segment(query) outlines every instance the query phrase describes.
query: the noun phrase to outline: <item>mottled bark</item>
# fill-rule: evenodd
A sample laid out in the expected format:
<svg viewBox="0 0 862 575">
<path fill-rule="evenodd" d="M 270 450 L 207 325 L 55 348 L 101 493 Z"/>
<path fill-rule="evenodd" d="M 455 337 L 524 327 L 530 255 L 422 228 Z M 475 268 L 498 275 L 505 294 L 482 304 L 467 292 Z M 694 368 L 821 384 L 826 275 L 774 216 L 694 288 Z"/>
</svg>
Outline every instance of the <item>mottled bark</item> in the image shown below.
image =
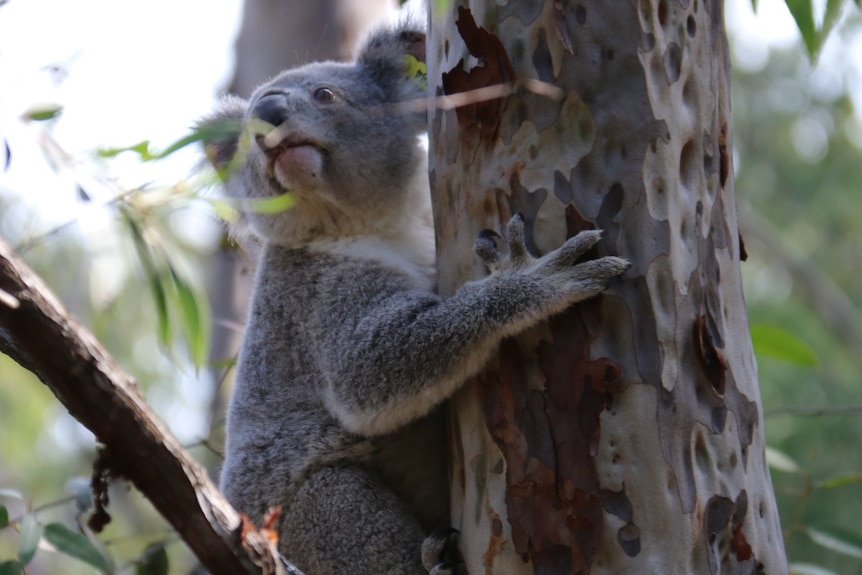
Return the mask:
<svg viewBox="0 0 862 575">
<path fill-rule="evenodd" d="M 473 237 L 483 228 L 498 228 L 514 211 L 525 214 L 533 249 L 544 253 L 585 227 L 606 230 L 596 254 L 626 256 L 634 266 L 604 294 L 503 345 L 497 363 L 452 401 L 455 527 L 460 527 L 469 573 L 775 573 L 788 573 L 773 491 L 764 456 L 762 411 L 740 279 L 740 253 L 733 191 L 728 60 L 721 1 L 657 0 L 590 2 L 463 0 L 432 18 L 429 51 L 429 88 L 435 96 L 502 83 L 514 89 L 512 95 L 452 110 L 430 112 L 430 162 L 437 231 L 440 292 L 447 293 L 485 272 L 470 251 Z M 559 89 L 540 89 L 535 80 Z"/>
</svg>

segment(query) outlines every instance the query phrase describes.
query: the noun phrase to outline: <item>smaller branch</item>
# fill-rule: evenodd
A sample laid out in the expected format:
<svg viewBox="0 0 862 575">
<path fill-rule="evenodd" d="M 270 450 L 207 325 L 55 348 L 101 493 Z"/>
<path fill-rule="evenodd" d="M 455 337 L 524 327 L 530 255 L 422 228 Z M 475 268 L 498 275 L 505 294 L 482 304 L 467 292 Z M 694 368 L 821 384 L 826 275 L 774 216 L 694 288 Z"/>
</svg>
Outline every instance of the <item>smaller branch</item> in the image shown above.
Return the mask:
<svg viewBox="0 0 862 575">
<path fill-rule="evenodd" d="M 791 407 L 768 410 L 764 412 L 764 417 L 769 418 L 787 416 L 841 416 L 862 414 L 862 405 L 854 405 L 850 406 L 834 406 L 812 407 Z"/>
<path fill-rule="evenodd" d="M 100 473 L 119 475 L 133 482 L 172 526 L 212 574 L 284 574 L 285 569 L 272 541 L 260 530 L 243 521 L 210 480 L 205 469 L 189 455 L 146 404 L 133 379 L 121 370 L 91 334 L 74 320 L 36 274 L 18 257 L 7 243 L 0 238 L 0 295 L 0 325 L 0 350 L 36 375 L 56 396 L 74 417 L 92 431 L 103 446 Z"/>
</svg>

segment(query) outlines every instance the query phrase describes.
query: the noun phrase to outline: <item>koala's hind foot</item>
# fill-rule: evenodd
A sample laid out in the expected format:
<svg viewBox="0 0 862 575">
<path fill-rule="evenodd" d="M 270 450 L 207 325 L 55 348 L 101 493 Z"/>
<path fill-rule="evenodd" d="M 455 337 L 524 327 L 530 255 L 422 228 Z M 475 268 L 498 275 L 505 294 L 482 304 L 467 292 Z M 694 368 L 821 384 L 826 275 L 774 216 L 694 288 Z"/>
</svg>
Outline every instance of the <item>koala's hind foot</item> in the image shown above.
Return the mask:
<svg viewBox="0 0 862 575">
<path fill-rule="evenodd" d="M 455 529 L 450 528 L 433 533 L 425 539 L 422 545 L 422 564 L 428 571 L 429 575 L 468 575 L 458 547 L 459 532 Z"/>
<path fill-rule="evenodd" d="M 356 575 L 426 575 L 419 554 L 424 537 L 421 527 L 401 501 L 382 484 L 375 475 L 359 466 L 346 466 L 326 467 L 312 473 L 304 482 L 287 507 L 286 517 L 282 522 L 280 552 L 293 561 L 307 575 L 351 574 Z"/>
</svg>

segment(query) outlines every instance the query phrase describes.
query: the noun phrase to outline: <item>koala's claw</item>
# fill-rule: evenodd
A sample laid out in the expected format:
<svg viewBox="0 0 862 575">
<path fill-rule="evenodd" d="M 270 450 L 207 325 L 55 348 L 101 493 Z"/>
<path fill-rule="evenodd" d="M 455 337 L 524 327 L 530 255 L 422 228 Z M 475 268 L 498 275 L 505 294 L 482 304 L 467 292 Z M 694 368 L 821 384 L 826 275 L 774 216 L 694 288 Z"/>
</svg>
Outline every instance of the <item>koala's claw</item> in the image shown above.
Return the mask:
<svg viewBox="0 0 862 575">
<path fill-rule="evenodd" d="M 500 253 L 497 241 L 501 236 L 493 230 L 485 229 L 480 232 L 474 244 L 474 251 L 491 270 L 495 269 L 500 259 Z"/>
<path fill-rule="evenodd" d="M 421 552 L 423 565 L 430 575 L 460 575 L 466 573 L 458 546 L 459 531 L 453 528 L 449 528 L 432 533 L 423 542 Z"/>
<path fill-rule="evenodd" d="M 602 237 L 602 230 L 585 230 L 568 239 L 558 251 L 559 255 L 558 263 L 562 266 L 571 266 L 585 253 L 596 245 Z"/>
<path fill-rule="evenodd" d="M 509 221 L 507 225 L 507 239 L 509 251 L 509 256 L 513 263 L 517 264 L 530 259 L 525 243 L 525 221 L 524 216 L 520 213 L 516 213 Z"/>
</svg>

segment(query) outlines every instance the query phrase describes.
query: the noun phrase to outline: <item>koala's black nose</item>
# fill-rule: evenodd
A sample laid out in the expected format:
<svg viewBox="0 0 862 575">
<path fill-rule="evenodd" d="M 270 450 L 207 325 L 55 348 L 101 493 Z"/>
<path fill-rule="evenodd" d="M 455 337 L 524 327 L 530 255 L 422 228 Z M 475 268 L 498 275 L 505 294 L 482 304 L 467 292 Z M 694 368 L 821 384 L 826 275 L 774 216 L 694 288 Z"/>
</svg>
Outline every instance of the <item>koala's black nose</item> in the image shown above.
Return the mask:
<svg viewBox="0 0 862 575">
<path fill-rule="evenodd" d="M 275 127 L 279 126 L 288 119 L 288 112 L 287 99 L 286 94 L 276 93 L 266 94 L 257 100 L 253 106 L 252 111 L 252 116 L 257 119 L 261 120 Z"/>
</svg>

